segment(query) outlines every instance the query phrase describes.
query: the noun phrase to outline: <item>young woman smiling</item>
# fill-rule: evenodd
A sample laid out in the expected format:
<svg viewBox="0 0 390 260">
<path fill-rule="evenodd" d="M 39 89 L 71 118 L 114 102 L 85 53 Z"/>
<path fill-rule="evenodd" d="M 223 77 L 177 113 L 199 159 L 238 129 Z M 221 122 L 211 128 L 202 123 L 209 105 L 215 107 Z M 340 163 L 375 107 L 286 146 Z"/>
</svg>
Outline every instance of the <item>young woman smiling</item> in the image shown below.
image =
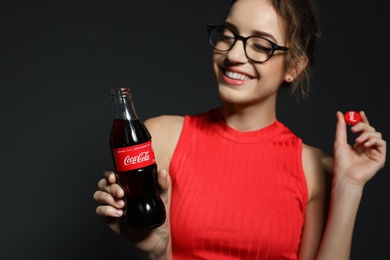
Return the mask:
<svg viewBox="0 0 390 260">
<path fill-rule="evenodd" d="M 364 185 L 385 165 L 386 144 L 381 135 L 370 125 L 364 112 L 359 112 L 363 121 L 350 128 L 352 132 L 361 133 L 352 147 L 347 142 L 347 130 L 343 115 L 337 111 L 336 135 L 334 145 L 334 158 L 329 157 L 316 148 L 308 146 L 277 119 L 276 104 L 278 92 L 281 87 L 287 87 L 305 94 L 305 86 L 308 81 L 315 43 L 318 33 L 313 4 L 308 0 L 238 0 L 233 2 L 225 21 L 220 25 L 209 26 L 209 41 L 214 49 L 212 60 L 218 90 L 222 101 L 219 107 L 206 112 L 190 116 L 162 116 L 149 119 L 145 123 L 151 134 L 159 172 L 158 180 L 168 215 L 165 224 L 155 229 L 143 232 L 127 230 L 120 221 L 124 208 L 123 191 L 116 182 L 115 173 L 106 170 L 93 197 L 99 204 L 96 210 L 97 214 L 105 218 L 112 229 L 135 246 L 143 257 L 152 259 L 349 259 L 353 228 Z"/>
</svg>

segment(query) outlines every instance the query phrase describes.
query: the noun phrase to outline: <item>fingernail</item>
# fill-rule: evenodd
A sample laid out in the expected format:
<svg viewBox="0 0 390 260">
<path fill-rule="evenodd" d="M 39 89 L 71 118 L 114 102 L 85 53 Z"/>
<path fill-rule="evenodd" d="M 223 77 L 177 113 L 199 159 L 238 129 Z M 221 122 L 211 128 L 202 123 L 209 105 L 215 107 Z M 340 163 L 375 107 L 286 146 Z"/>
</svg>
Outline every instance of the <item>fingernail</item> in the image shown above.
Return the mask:
<svg viewBox="0 0 390 260">
<path fill-rule="evenodd" d="M 123 200 L 120 200 L 116 201 L 116 202 L 119 207 L 123 207 L 124 205 L 124 201 Z"/>
</svg>

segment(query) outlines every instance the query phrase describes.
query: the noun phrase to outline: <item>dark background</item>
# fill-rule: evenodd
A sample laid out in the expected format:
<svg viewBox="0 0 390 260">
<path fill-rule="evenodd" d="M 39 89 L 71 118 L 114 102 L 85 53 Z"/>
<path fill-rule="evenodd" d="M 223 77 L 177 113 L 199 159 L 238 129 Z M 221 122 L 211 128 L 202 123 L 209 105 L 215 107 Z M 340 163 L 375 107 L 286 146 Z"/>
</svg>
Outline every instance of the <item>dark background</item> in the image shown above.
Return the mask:
<svg viewBox="0 0 390 260">
<path fill-rule="evenodd" d="M 108 145 L 108 138 L 112 120 L 112 106 L 109 89 L 126 85 L 133 89 L 134 100 L 139 116 L 143 119 L 162 114 L 191 114 L 207 110 L 219 104 L 210 66 L 211 50 L 207 42 L 206 24 L 222 22 L 229 1 L 217 0 L 163 1 L 110 1 L 106 0 L 84 1 L 52 1 L 2 0 L 0 6 L 1 165 L 2 169 L 0 187 L 0 259 L 135 259 L 130 247 L 112 233 L 95 214 L 96 205 L 92 198 L 103 170 L 112 166 Z M 332 154 L 336 111 L 365 110 L 371 123 L 389 140 L 389 113 L 388 96 L 389 60 L 388 31 L 390 2 L 386 0 L 362 1 L 318 1 L 323 27 L 322 39 L 317 49 L 317 58 L 312 85 L 314 93 L 310 100 L 301 102 L 283 101 L 279 109 L 279 118 L 307 143 Z M 352 259 L 390 259 L 388 249 L 390 244 L 389 171 L 388 165 L 367 184 L 357 220 L 352 249 Z"/>
</svg>

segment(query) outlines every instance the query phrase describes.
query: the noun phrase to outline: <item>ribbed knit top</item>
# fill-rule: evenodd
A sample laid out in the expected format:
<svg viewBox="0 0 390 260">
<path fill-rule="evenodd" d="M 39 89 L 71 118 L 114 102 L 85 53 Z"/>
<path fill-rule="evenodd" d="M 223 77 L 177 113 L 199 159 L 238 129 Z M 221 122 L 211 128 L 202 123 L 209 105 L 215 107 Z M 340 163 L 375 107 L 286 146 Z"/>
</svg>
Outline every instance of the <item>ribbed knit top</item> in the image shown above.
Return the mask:
<svg viewBox="0 0 390 260">
<path fill-rule="evenodd" d="M 215 109 L 206 113 L 185 117 L 183 129 L 171 161 L 170 170 L 173 186 L 171 210 L 170 215 L 173 252 L 174 259 L 292 259 L 297 259 L 298 252 L 308 197 L 307 187 L 302 167 L 302 141 L 286 127 L 278 121 L 260 130 L 247 132 L 240 132 L 226 125 Z"/>
</svg>

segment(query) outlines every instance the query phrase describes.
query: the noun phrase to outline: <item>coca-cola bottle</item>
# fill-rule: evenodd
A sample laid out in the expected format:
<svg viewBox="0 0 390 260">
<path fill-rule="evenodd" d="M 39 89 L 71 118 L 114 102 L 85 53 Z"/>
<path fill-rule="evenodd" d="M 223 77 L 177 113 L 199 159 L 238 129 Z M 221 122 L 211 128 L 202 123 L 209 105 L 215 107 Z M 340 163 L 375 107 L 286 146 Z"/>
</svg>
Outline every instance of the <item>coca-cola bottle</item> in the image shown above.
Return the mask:
<svg viewBox="0 0 390 260">
<path fill-rule="evenodd" d="M 114 118 L 110 138 L 110 145 L 118 182 L 125 192 L 124 202 L 125 201 L 124 215 L 123 216 L 127 225 L 131 229 L 148 229 L 157 227 L 161 225 L 165 222 L 166 214 L 164 205 L 158 193 L 157 186 L 157 167 L 151 141 L 151 136 L 144 124 L 137 115 L 133 105 L 131 92 L 129 88 L 125 87 L 121 88 L 116 88 L 111 90 L 112 99 L 114 104 Z"/>
</svg>

